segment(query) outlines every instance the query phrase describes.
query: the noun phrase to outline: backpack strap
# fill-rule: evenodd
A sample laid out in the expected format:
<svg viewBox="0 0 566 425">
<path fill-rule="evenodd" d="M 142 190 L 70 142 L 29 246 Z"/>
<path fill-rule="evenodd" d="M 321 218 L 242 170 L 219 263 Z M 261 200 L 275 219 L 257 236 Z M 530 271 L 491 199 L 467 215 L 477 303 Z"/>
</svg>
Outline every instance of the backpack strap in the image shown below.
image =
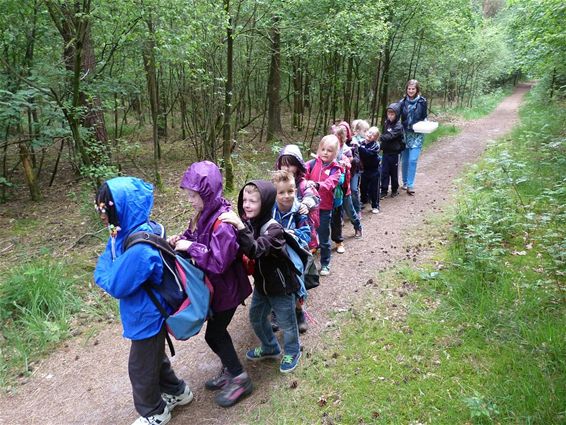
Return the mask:
<svg viewBox="0 0 566 425">
<path fill-rule="evenodd" d="M 129 235 L 125 242 L 124 247 L 124 251 L 128 249 L 133 245 L 140 243 L 146 243 L 151 245 L 158 249 L 161 252 L 170 256 L 174 257 L 176 254 L 174 250 L 164 238 L 156 234 L 145 231 L 140 231 Z"/>
<path fill-rule="evenodd" d="M 159 311 L 166 321 L 169 317 L 169 315 L 157 299 L 154 293 L 147 284 L 142 285 L 142 287 L 146 292 L 149 297 L 155 306 Z M 175 356 L 175 351 L 173 343 L 169 335 L 169 332 L 166 332 L 166 340 L 168 344 L 170 351 L 172 357 Z"/>
</svg>

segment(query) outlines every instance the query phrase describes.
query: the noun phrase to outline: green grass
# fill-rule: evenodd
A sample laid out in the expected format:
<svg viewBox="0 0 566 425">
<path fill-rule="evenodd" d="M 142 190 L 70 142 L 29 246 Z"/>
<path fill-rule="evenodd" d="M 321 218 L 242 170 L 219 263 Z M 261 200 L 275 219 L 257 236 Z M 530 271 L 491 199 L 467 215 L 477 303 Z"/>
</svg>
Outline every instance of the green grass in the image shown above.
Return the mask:
<svg viewBox="0 0 566 425">
<path fill-rule="evenodd" d="M 336 327 L 330 328 L 323 337 L 324 348 L 304 360 L 295 374 L 278 385 L 272 398 L 253 412 L 250 421 L 254 423 L 435 424 L 566 424 L 566 306 L 564 281 L 566 244 L 566 140 L 563 130 L 566 126 L 566 111 L 563 106 L 550 104 L 538 91 L 531 95 L 521 113 L 522 125 L 512 135 L 490 148 L 484 161 L 473 168 L 461 184 L 461 195 L 450 218 L 450 243 L 436 254 L 443 267 L 399 268 L 397 272 L 375 276 L 386 295 L 337 316 Z M 416 286 L 418 290 L 403 299 L 387 296 L 388 288 L 398 287 L 403 282 Z M 396 313 L 406 308 L 406 315 Z"/>
<path fill-rule="evenodd" d="M 115 302 L 109 303 L 101 293 L 88 288 L 84 283 L 90 279 L 92 271 L 82 270 L 78 267 L 43 259 L 38 259 L 12 269 L 0 282 L 0 321 L 2 325 L 0 336 L 0 387 L 8 386 L 16 375 L 25 375 L 32 370 L 31 364 L 47 353 L 68 337 L 73 329 L 78 329 L 81 317 L 84 321 L 101 320 L 116 316 Z"/>
</svg>

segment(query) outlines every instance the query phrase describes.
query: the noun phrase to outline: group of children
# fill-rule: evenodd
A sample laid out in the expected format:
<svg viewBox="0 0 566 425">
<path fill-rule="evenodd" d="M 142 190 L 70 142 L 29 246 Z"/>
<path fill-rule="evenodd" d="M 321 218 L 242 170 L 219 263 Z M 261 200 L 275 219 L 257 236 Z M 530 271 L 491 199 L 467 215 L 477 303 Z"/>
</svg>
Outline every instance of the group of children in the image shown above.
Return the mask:
<svg viewBox="0 0 566 425">
<path fill-rule="evenodd" d="M 380 195 L 387 194 L 390 185 L 392 197 L 398 193 L 397 166 L 403 138 L 398 105 L 390 105 L 383 133 L 363 120 L 353 122 L 353 135 L 348 123 L 342 122 L 332 127 L 332 133 L 321 138 L 315 158 L 305 163 L 297 145 L 285 146 L 276 161 L 276 170 L 271 180 L 254 180 L 247 183 L 239 193 L 236 213 L 222 196 L 222 176 L 217 166 L 209 161 L 193 163 L 184 174 L 180 186 L 185 191 L 195 214 L 184 232 L 169 238 L 168 242 L 177 251 L 186 253 L 198 267 L 204 271 L 214 288 L 211 307 L 213 315 L 207 322 L 204 340 L 223 362 L 220 374 L 204 383 L 207 389 L 219 391 L 215 399 L 221 407 L 231 406 L 253 391 L 252 381 L 240 362 L 227 329 L 238 307 L 252 292 L 244 261 L 253 260 L 254 288 L 248 317 L 261 345 L 246 352 L 247 360 L 280 359 L 279 369 L 283 373 L 293 372 L 301 357 L 299 333 L 306 330 L 304 302 L 306 296 L 300 270 L 294 265 L 286 248 L 290 236 L 308 251 L 320 250 L 320 276 L 330 275 L 331 240 L 335 242 L 338 254 L 345 252 L 342 224 L 344 214 L 348 216 L 357 238 L 362 236 L 361 212 L 364 204 L 371 202 L 372 214 L 380 211 Z M 166 424 L 174 407 L 190 403 L 194 396 L 187 385 L 175 375 L 164 349 L 165 329 L 163 317 L 147 295 L 147 281 L 164 309 L 171 310 L 158 290 L 165 270 L 157 248 L 140 243 L 125 251 L 123 245 L 128 235 L 141 230 L 150 231 L 149 218 L 153 202 L 153 189 L 150 184 L 134 177 L 119 177 L 106 182 L 97 193 L 96 206 L 101 218 L 111 231 L 109 242 L 96 267 L 95 282 L 119 301 L 124 336 L 132 340 L 129 361 L 129 371 L 135 407 L 141 416 L 134 424 Z M 283 347 L 277 340 L 270 318 L 273 312 L 282 333 Z"/>
</svg>

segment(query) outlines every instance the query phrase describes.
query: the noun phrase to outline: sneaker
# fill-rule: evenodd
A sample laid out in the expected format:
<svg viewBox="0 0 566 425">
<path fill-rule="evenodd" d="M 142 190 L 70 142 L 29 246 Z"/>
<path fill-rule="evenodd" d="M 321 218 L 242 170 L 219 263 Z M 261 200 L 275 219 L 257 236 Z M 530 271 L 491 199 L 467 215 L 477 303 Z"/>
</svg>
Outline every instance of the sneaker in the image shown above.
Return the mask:
<svg viewBox="0 0 566 425">
<path fill-rule="evenodd" d="M 397 191 L 391 193 L 391 198 L 395 198 L 395 197 L 399 196 L 399 192 Z"/>
<path fill-rule="evenodd" d="M 403 184 L 401 188 L 401 189 L 406 191 L 408 188 L 407 184 Z"/>
<path fill-rule="evenodd" d="M 298 366 L 298 362 L 301 357 L 301 351 L 300 351 L 295 355 L 284 355 L 281 361 L 280 368 L 280 372 L 283 373 L 289 373 L 293 371 Z"/>
<path fill-rule="evenodd" d="M 166 405 L 162 414 L 158 414 L 146 417 L 140 417 L 131 425 L 164 425 L 168 423 L 171 419 L 171 413 L 168 407 Z"/>
<path fill-rule="evenodd" d="M 330 271 L 329 266 L 322 266 L 319 272 L 319 275 L 322 276 L 326 276 L 330 274 Z"/>
<path fill-rule="evenodd" d="M 298 328 L 300 334 L 304 334 L 308 329 L 308 325 L 306 321 L 305 315 L 303 310 L 296 309 L 296 313 Z"/>
<path fill-rule="evenodd" d="M 383 199 L 387 197 L 387 192 L 384 192 L 380 193 L 380 199 Z"/>
<path fill-rule="evenodd" d="M 238 376 L 231 378 L 229 382 L 215 398 L 216 403 L 222 407 L 230 407 L 250 394 L 253 390 L 253 385 L 251 380 L 245 371 Z"/>
<path fill-rule="evenodd" d="M 361 229 L 356 229 L 355 232 L 354 237 L 357 239 L 362 238 L 362 229 L 360 228 Z"/>
<path fill-rule="evenodd" d="M 407 194 L 411 196 L 414 196 L 415 194 L 415 190 L 412 188 L 408 188 L 407 190 Z"/>
<path fill-rule="evenodd" d="M 186 385 L 182 393 L 178 395 L 174 395 L 163 393 L 161 395 L 164 401 L 166 402 L 169 409 L 171 412 L 177 406 L 187 405 L 192 401 L 194 396 L 190 389 L 188 385 Z"/>
<path fill-rule="evenodd" d="M 246 354 L 246 358 L 251 361 L 256 361 L 266 359 L 278 359 L 281 355 L 280 349 L 275 352 L 269 353 L 265 353 L 262 348 L 263 347 L 256 347 L 256 348 L 249 350 Z"/>
<path fill-rule="evenodd" d="M 380 213 L 380 209 L 378 208 L 373 208 L 372 211 L 373 214 L 378 214 Z"/>
<path fill-rule="evenodd" d="M 276 315 L 274 311 L 272 311 L 270 320 L 271 322 L 272 331 L 275 332 L 279 331 L 279 326 L 278 324 Z"/>
<path fill-rule="evenodd" d="M 218 390 L 224 388 L 229 382 L 233 378 L 226 367 L 223 367 L 219 375 L 213 378 L 206 381 L 205 384 L 205 388 L 212 391 Z"/>
<path fill-rule="evenodd" d="M 345 248 L 343 242 L 338 242 L 340 243 L 336 243 L 336 252 L 340 254 L 346 253 L 345 252 Z"/>
</svg>

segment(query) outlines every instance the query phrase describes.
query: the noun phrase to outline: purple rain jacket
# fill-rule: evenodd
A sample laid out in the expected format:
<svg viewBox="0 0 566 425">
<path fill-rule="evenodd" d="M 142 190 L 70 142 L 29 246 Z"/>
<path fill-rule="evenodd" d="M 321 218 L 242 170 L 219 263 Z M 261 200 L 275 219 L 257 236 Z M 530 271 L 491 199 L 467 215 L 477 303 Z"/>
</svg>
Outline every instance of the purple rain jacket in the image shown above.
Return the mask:
<svg viewBox="0 0 566 425">
<path fill-rule="evenodd" d="M 236 231 L 231 224 L 221 223 L 213 230 L 214 225 L 219 215 L 232 209 L 229 202 L 222 197 L 222 176 L 217 166 L 208 160 L 192 164 L 183 175 L 180 187 L 198 192 L 203 201 L 204 208 L 200 215 L 194 232 L 188 229 L 184 232 L 183 237 L 193 242 L 187 252 L 199 268 L 205 271 L 214 288 L 212 307 L 213 312 L 222 312 L 236 307 L 244 301 L 252 292 L 251 286 L 242 262 L 238 256 L 239 248 Z"/>
</svg>

